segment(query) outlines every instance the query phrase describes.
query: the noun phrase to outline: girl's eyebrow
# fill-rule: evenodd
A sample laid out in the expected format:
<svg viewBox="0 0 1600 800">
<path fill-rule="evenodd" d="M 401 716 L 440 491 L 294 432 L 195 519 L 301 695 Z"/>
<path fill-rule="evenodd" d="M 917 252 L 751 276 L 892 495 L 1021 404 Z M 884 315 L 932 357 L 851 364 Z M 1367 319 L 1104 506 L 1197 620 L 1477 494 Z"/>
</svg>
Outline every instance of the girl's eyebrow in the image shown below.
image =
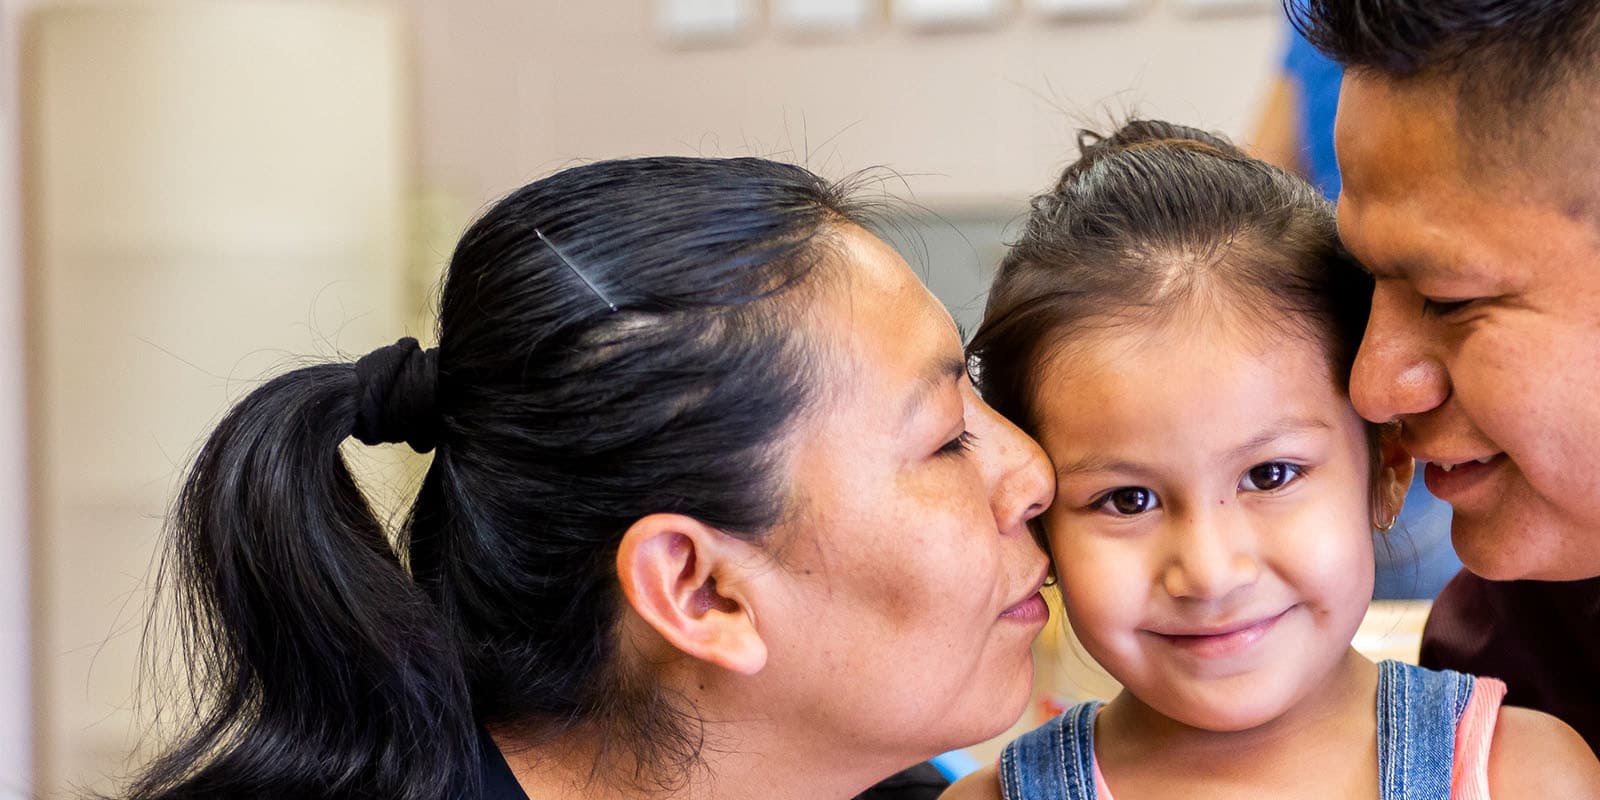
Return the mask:
<svg viewBox="0 0 1600 800">
<path fill-rule="evenodd" d="M 1135 462 L 1091 454 L 1064 463 L 1057 467 L 1056 474 L 1059 479 L 1085 473 L 1112 472 L 1144 477 L 1152 477 L 1156 473 L 1152 468 Z"/>
<path fill-rule="evenodd" d="M 1319 430 L 1331 430 L 1333 426 L 1325 420 L 1306 417 L 1290 417 L 1278 421 L 1259 434 L 1231 449 L 1227 455 L 1228 460 L 1236 460 L 1283 437 Z M 1147 465 L 1132 461 L 1095 454 L 1089 454 L 1060 464 L 1056 470 L 1058 479 L 1086 473 L 1111 472 L 1146 478 L 1155 476 L 1157 471 Z"/>
<path fill-rule="evenodd" d="M 1229 451 L 1227 460 L 1237 460 L 1285 436 L 1317 430 L 1327 430 L 1333 427 L 1323 419 L 1300 417 L 1281 419 L 1265 430 Z"/>
</svg>

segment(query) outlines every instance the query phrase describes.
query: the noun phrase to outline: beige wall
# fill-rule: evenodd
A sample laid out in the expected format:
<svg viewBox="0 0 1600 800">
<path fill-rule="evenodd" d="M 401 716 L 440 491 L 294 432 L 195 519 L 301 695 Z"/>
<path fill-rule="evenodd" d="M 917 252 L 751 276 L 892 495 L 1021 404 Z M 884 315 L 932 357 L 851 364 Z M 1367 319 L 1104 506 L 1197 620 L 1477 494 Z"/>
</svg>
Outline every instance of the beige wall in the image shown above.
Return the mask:
<svg viewBox="0 0 1600 800">
<path fill-rule="evenodd" d="M 881 163 L 906 173 L 919 201 L 936 207 L 1013 205 L 1040 188 L 1072 152 L 1074 113 L 1129 108 L 1238 134 L 1264 90 L 1279 41 L 1278 19 L 1270 2 L 1263 11 L 1197 18 L 1179 9 L 1175 0 L 1154 0 L 1130 20 L 1056 23 L 1020 14 L 994 29 L 920 34 L 889 27 L 842 40 L 805 43 L 767 32 L 730 46 L 689 50 L 667 44 L 653 31 L 649 0 L 410 0 L 418 29 L 423 168 L 430 180 L 474 205 L 577 159 L 658 153 L 806 155 L 832 173 Z"/>
<path fill-rule="evenodd" d="M 107 791 L 127 772 L 129 751 L 158 742 L 171 729 L 152 729 L 150 713 L 162 710 L 169 725 L 185 710 L 178 696 L 158 703 L 135 689 L 175 688 L 176 666 L 157 660 L 144 675 L 139 657 L 163 519 L 184 467 L 224 408 L 257 386 L 260 378 L 310 360 L 349 359 L 404 335 L 406 200 L 413 181 L 410 97 L 403 20 L 386 4 L 277 0 L 179 3 L 156 1 L 40 5 L 30 17 L 22 53 L 28 321 L 32 505 L 36 781 L 43 796 L 66 796 L 68 786 Z"/>
<path fill-rule="evenodd" d="M 30 688 L 30 565 L 28 541 L 24 402 L 21 276 L 22 272 L 18 146 L 17 26 L 24 8 L 36 0 L 0 0 L 0 798 L 22 798 L 30 782 L 32 751 L 32 696 Z"/>
</svg>

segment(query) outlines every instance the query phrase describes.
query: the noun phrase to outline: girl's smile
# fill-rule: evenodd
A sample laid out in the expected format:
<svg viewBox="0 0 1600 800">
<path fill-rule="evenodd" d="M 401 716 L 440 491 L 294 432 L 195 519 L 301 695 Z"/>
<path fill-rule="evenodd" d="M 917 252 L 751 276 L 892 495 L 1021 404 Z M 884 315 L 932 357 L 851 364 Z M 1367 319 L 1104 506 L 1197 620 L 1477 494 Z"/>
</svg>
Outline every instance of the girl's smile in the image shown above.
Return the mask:
<svg viewBox="0 0 1600 800">
<path fill-rule="evenodd" d="M 1075 341 L 1043 366 L 1038 398 L 1039 439 L 1057 466 L 1059 502 L 1043 516 L 1072 628 L 1087 651 L 1131 692 L 1168 717 L 1197 729 L 1238 730 L 1278 719 L 1342 680 L 1336 679 L 1368 603 L 1373 579 L 1371 477 L 1369 431 L 1338 387 L 1317 344 L 1298 337 L 1274 337 L 1282 322 L 1245 319 L 1242 311 L 1211 308 L 1169 325 L 1119 327 Z"/>
<path fill-rule="evenodd" d="M 1266 637 L 1281 619 L 1298 606 L 1291 606 L 1281 611 L 1221 624 L 1183 623 L 1156 626 L 1146 631 L 1178 650 L 1202 659 L 1220 659 L 1246 651 Z"/>
</svg>

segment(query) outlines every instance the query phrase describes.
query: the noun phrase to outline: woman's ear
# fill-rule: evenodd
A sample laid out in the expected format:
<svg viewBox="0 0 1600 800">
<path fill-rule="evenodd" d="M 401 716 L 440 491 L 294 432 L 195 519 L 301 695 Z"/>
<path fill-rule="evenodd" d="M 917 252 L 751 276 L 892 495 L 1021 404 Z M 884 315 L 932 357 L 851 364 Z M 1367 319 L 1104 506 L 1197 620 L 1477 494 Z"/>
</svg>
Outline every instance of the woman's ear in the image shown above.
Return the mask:
<svg viewBox="0 0 1600 800">
<path fill-rule="evenodd" d="M 1386 530 L 1393 525 L 1403 505 L 1414 475 L 1415 461 L 1401 443 L 1399 424 L 1389 424 L 1382 427 L 1378 441 L 1380 463 L 1373 501 L 1375 527 Z"/>
<path fill-rule="evenodd" d="M 667 642 L 692 657 L 744 675 L 756 674 L 765 666 L 768 650 L 756 626 L 750 592 L 760 557 L 753 546 L 680 514 L 654 514 L 636 521 L 624 534 L 615 561 L 623 592 L 632 609 Z"/>
</svg>

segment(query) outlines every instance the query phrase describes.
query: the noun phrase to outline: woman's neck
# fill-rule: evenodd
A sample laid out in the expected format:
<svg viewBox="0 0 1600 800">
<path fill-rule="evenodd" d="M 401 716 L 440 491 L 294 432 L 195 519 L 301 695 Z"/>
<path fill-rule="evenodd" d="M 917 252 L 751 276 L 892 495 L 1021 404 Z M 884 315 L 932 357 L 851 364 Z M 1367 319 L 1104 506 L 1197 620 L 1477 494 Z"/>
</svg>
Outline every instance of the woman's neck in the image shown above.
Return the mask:
<svg viewBox="0 0 1600 800">
<path fill-rule="evenodd" d="M 728 800 L 758 797 L 774 800 L 847 800 L 904 765 L 875 767 L 814 752 L 790 730 L 784 736 L 773 723 L 745 720 L 731 727 L 708 723 L 698 763 L 663 774 L 640 769 L 630 761 L 618 761 L 616 748 L 605 748 L 595 738 L 573 733 L 542 745 L 526 746 L 509 737 L 493 734 L 510 768 L 530 800 Z M 737 729 L 737 738 L 731 737 L 717 727 Z"/>
<path fill-rule="evenodd" d="M 1261 725 L 1242 731 L 1218 732 L 1199 729 L 1168 718 L 1125 690 L 1107 706 L 1097 720 L 1095 750 L 1107 776 L 1130 767 L 1142 772 L 1156 764 L 1203 784 L 1208 776 L 1227 781 L 1250 780 L 1277 769 L 1302 776 L 1315 762 L 1313 755 L 1326 752 L 1362 759 L 1369 748 L 1374 754 L 1370 760 L 1376 770 L 1376 742 L 1375 703 L 1378 679 L 1378 666 L 1351 648 L 1327 676 L 1316 684 L 1317 689 L 1277 717 Z"/>
</svg>

